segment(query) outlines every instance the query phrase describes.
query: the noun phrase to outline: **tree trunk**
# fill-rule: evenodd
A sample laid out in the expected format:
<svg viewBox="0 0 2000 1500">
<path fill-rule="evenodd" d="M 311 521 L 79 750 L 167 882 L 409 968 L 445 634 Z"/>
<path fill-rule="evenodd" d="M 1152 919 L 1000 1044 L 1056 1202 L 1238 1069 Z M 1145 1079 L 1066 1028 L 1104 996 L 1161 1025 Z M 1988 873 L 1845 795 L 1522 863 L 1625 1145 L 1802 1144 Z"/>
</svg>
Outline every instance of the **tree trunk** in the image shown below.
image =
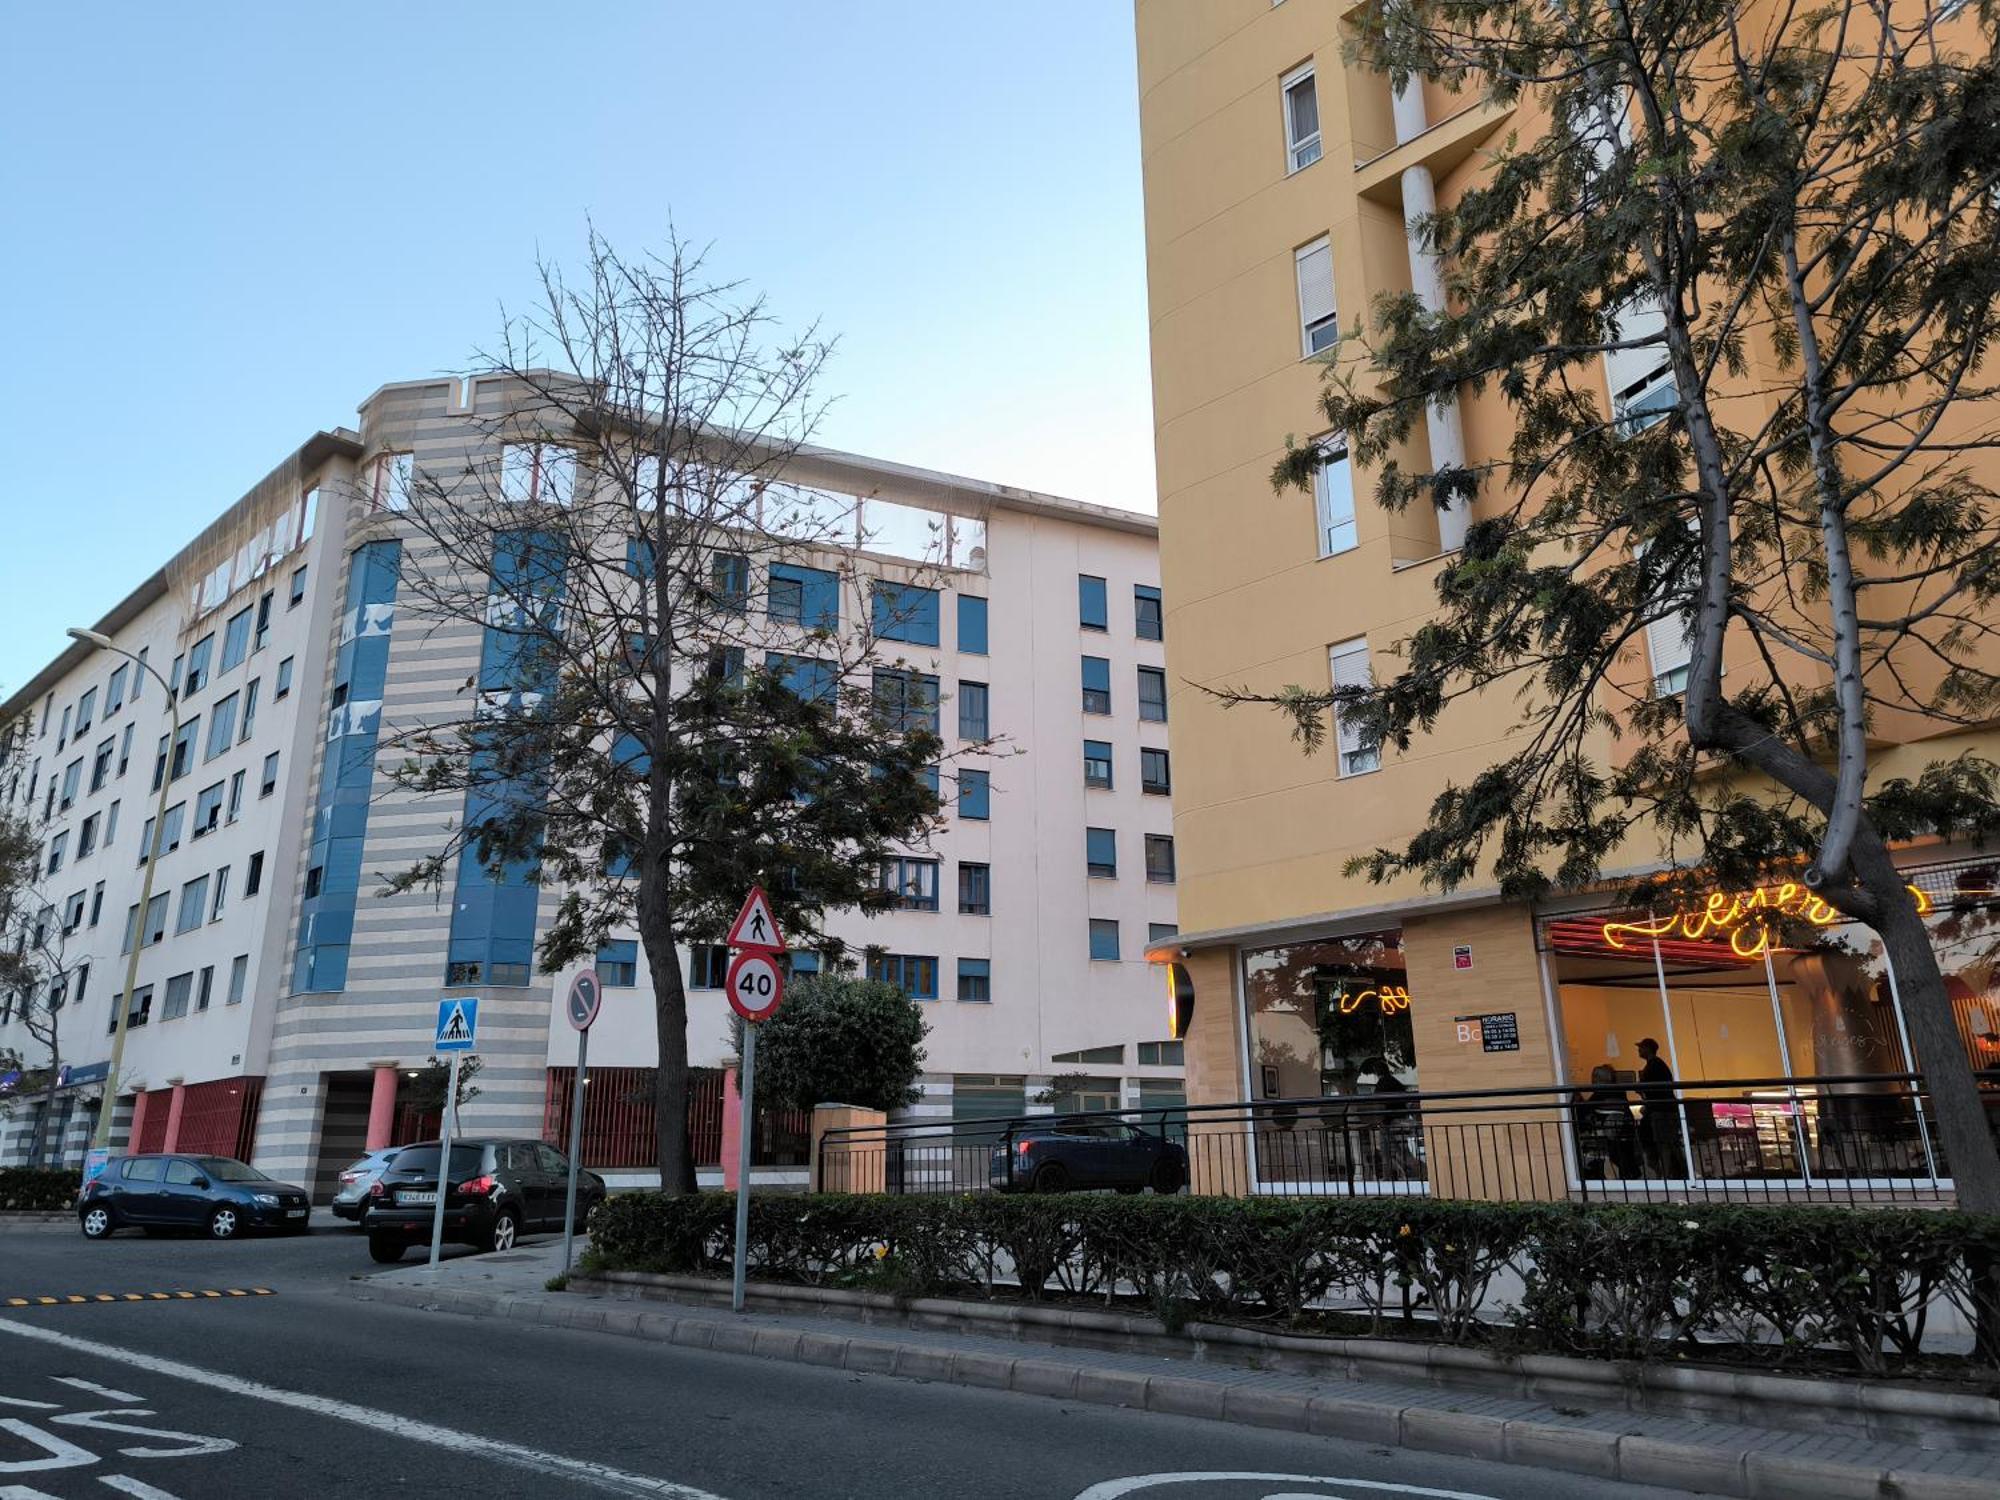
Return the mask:
<svg viewBox="0 0 2000 1500">
<path fill-rule="evenodd" d="M 31 1165 L 42 1165 L 46 1162 L 49 1130 L 54 1117 L 60 1073 L 59 1055 L 52 1043 L 50 1050 L 50 1059 L 43 1105 L 31 1152 Z"/>
<path fill-rule="evenodd" d="M 655 995 L 657 1064 L 655 1085 L 656 1151 L 662 1191 L 675 1195 L 694 1193 L 698 1185 L 688 1132 L 688 1064 L 686 995 L 675 943 L 675 928 L 658 881 L 641 878 L 638 904 L 639 928 Z"/>
<path fill-rule="evenodd" d="M 1982 1096 L 1972 1071 L 1930 938 L 1915 901 L 1879 842 L 1865 838 L 1855 849 L 1856 874 L 1878 903 L 1879 911 L 1872 925 L 1882 940 L 1893 971 L 1911 1045 L 1924 1080 L 1938 1140 L 1962 1210 L 2000 1214 L 2000 1161 Z"/>
</svg>

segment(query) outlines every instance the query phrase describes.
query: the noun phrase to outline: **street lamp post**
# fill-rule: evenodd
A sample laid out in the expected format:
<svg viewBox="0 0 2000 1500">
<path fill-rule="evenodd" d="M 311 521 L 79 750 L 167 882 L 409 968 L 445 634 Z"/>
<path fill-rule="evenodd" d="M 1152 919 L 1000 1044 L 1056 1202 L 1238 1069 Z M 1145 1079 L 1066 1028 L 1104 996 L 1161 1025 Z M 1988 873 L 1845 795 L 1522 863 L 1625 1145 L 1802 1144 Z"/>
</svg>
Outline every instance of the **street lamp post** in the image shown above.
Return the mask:
<svg viewBox="0 0 2000 1500">
<path fill-rule="evenodd" d="M 136 985 L 140 954 L 144 945 L 144 925 L 161 848 L 168 795 L 173 779 L 171 757 L 181 726 L 175 688 L 141 657 L 114 644 L 108 636 L 96 631 L 70 627 L 66 634 L 83 644 L 125 657 L 161 684 L 172 724 L 169 742 L 169 763 L 163 767 L 150 847 L 147 854 L 123 992 L 118 1007 L 102 1103 L 91 1140 L 92 1148 L 108 1147 L 118 1093 L 123 1052 Z"/>
</svg>

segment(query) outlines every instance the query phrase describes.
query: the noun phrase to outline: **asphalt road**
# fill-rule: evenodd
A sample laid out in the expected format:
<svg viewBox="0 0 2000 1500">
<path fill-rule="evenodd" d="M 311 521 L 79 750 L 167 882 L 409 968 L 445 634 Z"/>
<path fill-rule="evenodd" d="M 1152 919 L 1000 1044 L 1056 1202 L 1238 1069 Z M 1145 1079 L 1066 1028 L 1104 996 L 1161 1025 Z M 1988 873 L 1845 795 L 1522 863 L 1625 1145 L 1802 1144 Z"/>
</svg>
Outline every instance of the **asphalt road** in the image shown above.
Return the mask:
<svg viewBox="0 0 2000 1500">
<path fill-rule="evenodd" d="M 1468 1500 L 1644 1500 L 1674 1493 L 1549 1472 L 1030 1397 L 661 1346 L 613 1336 L 433 1313 L 349 1298 L 339 1283 L 375 1272 L 358 1233 L 323 1229 L 303 1238 L 228 1244 L 121 1236 L 95 1245 L 66 1230 L 0 1229 L 0 1500 L 127 1495 L 149 1500 L 377 1495 L 551 1496 L 654 1495 L 676 1500 L 888 1500 L 949 1495 L 954 1500 L 1342 1500 L 1439 1495 Z M 8 1309 L 8 1297 L 102 1295 L 122 1300 Z M 152 1294 L 256 1289 L 271 1295 L 153 1299 Z"/>
</svg>

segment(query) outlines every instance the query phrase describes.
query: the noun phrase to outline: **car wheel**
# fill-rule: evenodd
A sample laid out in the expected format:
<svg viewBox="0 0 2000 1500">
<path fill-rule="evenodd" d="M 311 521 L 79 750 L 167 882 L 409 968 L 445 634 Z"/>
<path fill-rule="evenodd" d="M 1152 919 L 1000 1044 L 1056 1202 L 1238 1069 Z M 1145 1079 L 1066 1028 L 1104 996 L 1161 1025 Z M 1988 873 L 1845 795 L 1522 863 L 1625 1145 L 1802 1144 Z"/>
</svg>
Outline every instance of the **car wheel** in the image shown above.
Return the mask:
<svg viewBox="0 0 2000 1500">
<path fill-rule="evenodd" d="M 518 1218 L 513 1209 L 502 1209 L 496 1216 L 492 1225 L 485 1238 L 485 1247 L 488 1251 L 499 1252 L 511 1249 L 516 1241 L 518 1230 Z"/>
<path fill-rule="evenodd" d="M 368 1237 L 371 1257 L 375 1262 L 389 1264 L 401 1261 L 408 1246 L 401 1238 L 372 1234 Z"/>
<path fill-rule="evenodd" d="M 242 1221 L 237 1209 L 227 1205 L 216 1207 L 208 1221 L 208 1234 L 212 1239 L 225 1240 L 237 1237 L 242 1227 Z"/>
<path fill-rule="evenodd" d="M 1070 1176 L 1068 1169 L 1060 1162 L 1047 1162 L 1037 1169 L 1032 1180 L 1033 1190 L 1038 1193 L 1059 1193 L 1069 1190 Z"/>
<path fill-rule="evenodd" d="M 1169 1161 L 1162 1160 L 1155 1163 L 1150 1176 L 1150 1184 L 1156 1193 L 1170 1195 L 1178 1193 L 1183 1185 L 1181 1168 Z"/>
<path fill-rule="evenodd" d="M 93 1206 L 80 1214 L 80 1226 L 84 1237 L 92 1239 L 102 1239 L 108 1237 L 117 1227 L 115 1218 L 110 1209 L 102 1206 Z"/>
</svg>

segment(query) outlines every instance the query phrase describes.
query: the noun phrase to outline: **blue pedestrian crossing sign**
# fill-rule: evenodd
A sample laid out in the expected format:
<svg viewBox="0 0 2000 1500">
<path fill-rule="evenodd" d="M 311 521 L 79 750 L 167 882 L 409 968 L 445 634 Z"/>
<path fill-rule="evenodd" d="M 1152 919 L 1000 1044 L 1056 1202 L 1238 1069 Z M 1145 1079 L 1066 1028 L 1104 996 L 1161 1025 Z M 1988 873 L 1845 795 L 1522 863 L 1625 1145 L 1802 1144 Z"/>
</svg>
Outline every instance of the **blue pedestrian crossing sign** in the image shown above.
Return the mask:
<svg viewBox="0 0 2000 1500">
<path fill-rule="evenodd" d="M 437 1053 L 470 1052 L 475 1048 L 479 999 L 475 996 L 447 996 L 439 1001 L 434 1049 Z"/>
</svg>

